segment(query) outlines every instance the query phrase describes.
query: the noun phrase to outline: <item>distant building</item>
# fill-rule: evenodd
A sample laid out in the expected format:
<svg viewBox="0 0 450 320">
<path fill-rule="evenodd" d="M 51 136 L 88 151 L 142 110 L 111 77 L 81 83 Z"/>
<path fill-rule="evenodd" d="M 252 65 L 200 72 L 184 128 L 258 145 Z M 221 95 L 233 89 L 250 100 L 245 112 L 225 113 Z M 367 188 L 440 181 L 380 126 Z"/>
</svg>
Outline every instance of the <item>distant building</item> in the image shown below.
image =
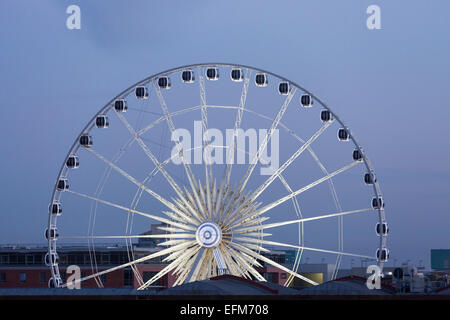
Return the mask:
<svg viewBox="0 0 450 320">
<path fill-rule="evenodd" d="M 299 290 L 299 295 L 386 295 L 395 294 L 395 289 L 387 285 L 382 284 L 380 289 L 369 289 L 366 284 L 367 278 L 351 275 L 353 276 L 349 276 L 326 282 L 318 286 L 314 286 Z"/>
<path fill-rule="evenodd" d="M 137 246 L 140 247 L 157 247 L 159 243 L 166 241 L 168 239 L 160 238 L 140 238 L 139 237 Z M 166 231 L 160 229 L 165 227 L 169 227 L 169 225 L 164 223 L 160 223 L 162 224 L 152 224 L 149 231 L 139 234 L 144 236 L 147 235 L 159 235 L 169 233 Z"/>
<path fill-rule="evenodd" d="M 431 268 L 435 270 L 450 270 L 450 249 L 431 249 Z"/>
<path fill-rule="evenodd" d="M 158 246 L 154 246 L 155 242 L 149 242 L 150 247 L 144 247 L 142 242 L 131 247 L 115 245 L 96 245 L 95 250 L 87 246 L 73 245 L 62 245 L 58 248 L 59 268 L 63 282 L 67 281 L 65 269 L 70 265 L 78 265 L 81 270 L 81 276 L 84 277 L 150 254 L 162 249 Z M 23 246 L 0 246 L 0 288 L 47 288 L 51 275 L 49 267 L 43 262 L 48 249 L 45 245 Z M 95 279 L 91 279 L 82 282 L 82 288 L 96 288 L 99 284 L 106 288 L 136 288 L 140 285 L 132 268 L 124 268 L 103 275 Z M 163 256 L 136 265 L 135 269 L 144 282 L 149 280 L 167 265 Z M 262 267 L 254 268 L 269 282 L 284 285 L 288 278 L 288 274 L 280 269 L 261 263 Z M 153 284 L 149 289 L 171 287 L 177 278 L 170 273 L 165 275 Z M 284 252 L 279 251 L 261 253 L 279 263 L 285 262 Z"/>
<path fill-rule="evenodd" d="M 44 258 L 47 251 L 47 246 L 9 246 L 0 248 L 0 288 L 32 288 L 47 287 L 51 275 L 49 267 L 45 265 Z M 159 250 L 155 248 L 135 248 L 131 253 L 126 246 L 109 245 L 96 246 L 95 251 L 91 250 L 86 246 L 65 245 L 58 248 L 60 274 L 64 283 L 66 276 L 65 270 L 70 265 L 79 265 L 82 277 L 108 269 L 114 266 L 128 262 L 131 257 L 138 258 Z M 91 279 L 82 283 L 82 287 L 98 287 L 97 281 L 103 286 L 112 288 L 135 287 L 137 283 L 133 271 L 129 267 L 100 276 L 97 280 Z M 138 264 L 136 267 L 142 278 L 148 280 L 163 268 L 166 264 L 162 262 L 161 258 L 148 261 L 148 263 Z M 175 281 L 174 277 L 167 275 L 159 280 L 154 286 L 165 287 Z M 94 265 L 90 264 L 92 260 Z"/>
</svg>

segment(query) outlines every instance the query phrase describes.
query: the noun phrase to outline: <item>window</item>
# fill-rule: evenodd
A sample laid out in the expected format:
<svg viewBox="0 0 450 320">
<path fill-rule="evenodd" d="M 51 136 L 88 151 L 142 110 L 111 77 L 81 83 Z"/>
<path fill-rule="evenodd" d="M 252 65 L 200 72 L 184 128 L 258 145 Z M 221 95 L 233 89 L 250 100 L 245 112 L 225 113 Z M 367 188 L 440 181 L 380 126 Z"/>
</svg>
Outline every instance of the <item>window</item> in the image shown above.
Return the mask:
<svg viewBox="0 0 450 320">
<path fill-rule="evenodd" d="M 25 283 L 26 281 L 26 274 L 27 273 L 24 272 L 20 273 L 19 279 L 20 283 Z"/>
<path fill-rule="evenodd" d="M 110 255 L 108 254 L 102 254 L 102 264 L 106 265 L 110 264 Z"/>
<path fill-rule="evenodd" d="M 34 256 L 32 255 L 26 255 L 26 264 L 28 265 L 32 265 L 34 262 Z"/>
<path fill-rule="evenodd" d="M 12 254 L 10 255 L 9 256 L 9 264 L 17 264 L 18 259 L 17 258 L 17 254 Z"/>
<path fill-rule="evenodd" d="M 43 264 L 44 262 L 44 255 L 40 254 L 35 254 L 34 257 L 34 264 Z"/>
<path fill-rule="evenodd" d="M 40 283 L 43 284 L 47 282 L 47 279 L 46 272 L 41 272 L 40 275 Z"/>
<path fill-rule="evenodd" d="M 2 255 L 0 259 L 0 264 L 9 264 L 9 256 L 7 255 Z"/>
<path fill-rule="evenodd" d="M 133 273 L 131 269 L 124 269 L 124 286 L 133 286 Z"/>
<path fill-rule="evenodd" d="M 70 253 L 68 256 L 68 264 L 73 265 L 79 265 L 83 263 L 84 262 L 84 258 L 82 254 L 74 253 Z"/>
<path fill-rule="evenodd" d="M 267 272 L 263 274 L 263 276 L 268 282 L 277 283 L 278 281 L 278 273 L 271 272 Z"/>
<path fill-rule="evenodd" d="M 110 263 L 113 264 L 119 264 L 119 255 L 116 253 L 112 253 L 110 256 Z"/>
<path fill-rule="evenodd" d="M 167 286 L 167 275 L 165 275 L 154 282 L 149 286 Z M 156 272 L 149 272 L 145 271 L 144 273 L 143 271 L 143 279 L 144 283 L 151 279 L 153 277 L 158 273 Z"/>
<path fill-rule="evenodd" d="M 6 283 L 6 273 L 2 272 L 1 274 L 0 272 L 0 283 Z"/>
<path fill-rule="evenodd" d="M 150 272 L 144 271 L 143 274 L 143 278 L 142 276 L 144 283 L 148 281 L 155 275 L 156 275 L 156 272 Z"/>
</svg>

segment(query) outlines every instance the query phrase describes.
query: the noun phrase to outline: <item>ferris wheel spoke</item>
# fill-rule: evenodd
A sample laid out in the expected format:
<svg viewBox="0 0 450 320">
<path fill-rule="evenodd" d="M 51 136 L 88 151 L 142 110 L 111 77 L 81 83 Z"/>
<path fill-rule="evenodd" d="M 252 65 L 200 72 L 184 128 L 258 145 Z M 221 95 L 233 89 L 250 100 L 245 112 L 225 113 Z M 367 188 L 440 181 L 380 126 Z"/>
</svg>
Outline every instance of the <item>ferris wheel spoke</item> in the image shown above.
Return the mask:
<svg viewBox="0 0 450 320">
<path fill-rule="evenodd" d="M 197 246 L 193 246 L 193 247 L 186 249 L 183 254 L 171 263 L 164 268 L 153 277 L 137 289 L 141 290 L 145 289 L 153 283 L 162 277 L 173 269 L 180 264 L 185 264 L 188 260 L 189 257 L 197 253 L 200 249 L 201 248 Z"/>
<path fill-rule="evenodd" d="M 184 254 L 184 251 L 180 250 L 176 251 L 175 251 L 163 259 L 163 262 L 167 262 L 176 260 L 177 259 L 182 255 Z M 185 241 L 184 239 L 183 241 Z"/>
<path fill-rule="evenodd" d="M 256 165 L 260 160 L 261 155 L 267 146 L 268 141 L 272 137 L 273 133 L 278 126 L 290 103 L 297 90 L 296 87 L 290 90 L 282 106 L 272 124 L 267 135 L 266 135 L 261 143 L 257 153 L 250 162 L 249 167 L 247 171 L 242 179 L 240 184 L 241 186 L 240 190 L 242 193 Z"/>
<path fill-rule="evenodd" d="M 219 218 L 218 219 L 218 221 L 222 221 L 222 219 L 223 211 L 221 210 L 222 206 L 223 198 L 224 194 L 223 193 L 225 182 L 225 180 L 222 180 L 221 184 L 220 182 L 220 186 L 217 195 L 217 200 L 215 206 L 215 217 Z"/>
<path fill-rule="evenodd" d="M 192 269 L 194 263 L 198 256 L 198 253 L 194 255 L 184 264 L 180 264 L 172 271 L 172 275 L 176 276 L 177 278 L 173 286 L 176 286 L 182 283 L 186 282 L 187 278 L 189 274 Z"/>
<path fill-rule="evenodd" d="M 262 281 L 267 281 L 260 273 L 253 268 L 252 264 L 254 264 L 260 267 L 263 267 L 255 259 L 247 261 L 247 260 L 249 256 L 245 254 L 240 254 L 232 248 L 231 247 L 230 245 L 234 245 L 236 246 L 236 250 L 240 251 L 242 251 L 238 249 L 239 247 L 237 244 L 233 243 L 229 243 L 229 244 L 225 246 L 227 247 L 231 256 L 249 273 L 254 276 L 257 280 Z"/>
<path fill-rule="evenodd" d="M 180 223 L 167 219 L 157 216 L 143 212 L 132 209 L 127 207 L 94 197 L 68 189 L 66 192 L 82 197 L 113 207 L 120 209 L 127 212 L 131 212 L 143 216 L 177 227 L 187 230 L 194 231 L 197 229 L 190 225 Z"/>
<path fill-rule="evenodd" d="M 207 208 L 206 203 L 206 198 L 205 193 L 200 180 L 198 180 L 198 184 L 197 184 L 199 188 L 198 191 L 199 196 L 198 198 L 199 202 L 199 206 L 202 208 L 204 213 L 205 219 L 209 219 L 210 214 Z"/>
<path fill-rule="evenodd" d="M 202 247 L 201 247 L 197 254 L 193 257 L 191 258 L 194 260 L 190 269 L 190 271 L 186 279 L 187 282 L 192 282 L 198 280 L 199 273 L 201 269 L 201 267 L 206 257 L 207 252 L 208 250 Z"/>
<path fill-rule="evenodd" d="M 114 236 L 103 235 L 93 236 L 95 235 L 79 236 L 65 236 L 60 238 L 63 239 L 133 239 L 138 238 L 136 239 L 147 238 L 159 238 L 176 239 L 183 238 L 181 239 L 195 238 L 195 234 L 183 233 L 176 233 L 172 234 L 168 233 L 168 234 L 145 235 L 112 235 Z"/>
<path fill-rule="evenodd" d="M 247 216 L 250 212 L 254 212 L 258 208 L 261 203 L 258 203 L 254 202 L 256 203 L 245 204 L 245 205 L 240 211 L 234 210 L 236 211 L 232 211 L 233 205 L 230 204 L 224 211 L 225 213 L 223 220 L 224 223 L 230 226 L 232 226 L 232 222 L 239 216 Z M 234 204 L 238 203 L 239 200 L 243 202 L 245 201 L 245 197 L 241 197 L 238 199 L 230 199 L 229 202 Z"/>
<path fill-rule="evenodd" d="M 298 201 L 296 196 L 291 199 L 293 204 L 294 209 L 298 218 L 303 218 Z M 300 260 L 303 253 L 303 249 L 300 249 L 297 253 L 296 257 L 294 261 L 293 271 L 297 272 L 299 265 Z M 298 233 L 299 231 L 299 242 L 298 240 L 299 245 L 303 246 L 304 244 L 304 234 L 303 230 L 304 224 L 300 222 Z M 278 177 L 283 184 L 287 190 L 288 192 L 292 193 L 293 191 L 290 186 L 285 179 L 281 173 Z M 295 278 L 291 275 L 290 274 L 288 278 L 286 281 L 285 285 L 289 285 L 293 280 Z M 341 248 L 339 248 L 339 250 L 344 250 Z"/>
<path fill-rule="evenodd" d="M 266 221 L 271 218 L 266 216 L 265 217 L 261 217 L 250 220 L 251 221 L 244 222 L 238 226 L 235 227 L 241 227 L 239 228 L 254 226 L 258 225 L 265 221 Z"/>
<path fill-rule="evenodd" d="M 264 256 L 246 248 L 244 247 L 246 246 L 241 246 L 242 250 L 247 253 L 251 256 L 264 262 L 280 269 L 302 280 L 314 285 L 318 285 L 318 283 L 314 282 L 314 281 L 295 272 L 283 266 Z"/>
<path fill-rule="evenodd" d="M 325 122 L 320 129 L 315 132 L 304 144 L 281 166 L 256 190 L 250 198 L 249 201 L 253 201 L 258 198 L 261 193 L 287 168 L 315 141 L 326 129 L 330 126 L 331 122 Z"/>
<path fill-rule="evenodd" d="M 116 113 L 119 118 L 123 123 L 128 130 L 130 134 L 134 137 L 144 152 L 158 169 L 164 177 L 165 177 L 169 184 L 179 197 L 189 208 L 192 212 L 194 210 L 189 204 L 186 200 L 182 193 L 182 191 L 178 185 L 161 163 L 160 163 L 140 137 L 125 118 L 124 116 L 119 113 Z M 190 219 L 195 224 L 193 220 L 185 216 L 185 219 Z"/>
<path fill-rule="evenodd" d="M 242 90 L 241 89 L 241 94 L 234 125 L 234 133 L 233 137 L 232 146 L 227 151 L 227 158 L 225 170 L 225 177 L 226 181 L 225 185 L 228 187 L 229 186 L 233 163 L 232 159 L 234 158 L 234 153 L 236 149 L 236 138 L 235 133 L 236 135 L 238 129 L 240 129 L 244 108 L 245 110 L 245 105 L 252 71 L 246 68 L 245 72 Z"/>
<path fill-rule="evenodd" d="M 324 219 L 358 213 L 374 211 L 374 208 L 366 208 L 364 209 L 359 209 L 348 211 L 342 212 L 338 212 L 330 214 L 306 218 L 291 220 L 275 223 L 262 225 L 258 225 L 245 228 L 241 228 L 233 229 L 233 233 L 243 233 L 260 230 L 263 230 L 271 228 L 294 224 L 317 220 Z"/>
<path fill-rule="evenodd" d="M 170 240 L 162 242 L 157 244 L 157 246 L 170 246 L 177 245 L 183 243 L 187 242 L 186 241 L 186 240 L 175 239 L 177 240 Z"/>
<path fill-rule="evenodd" d="M 155 198 L 172 210 L 189 221 L 191 221 L 190 223 L 195 225 L 199 224 L 189 218 L 184 214 L 174 205 L 169 201 L 164 198 L 146 186 L 138 181 L 122 169 L 96 152 L 91 148 L 86 149 L 93 154 L 98 158 L 107 164 L 131 182 L 148 193 Z"/>
<path fill-rule="evenodd" d="M 223 244 L 219 244 L 219 250 L 221 251 L 227 270 L 232 274 L 238 276 L 242 276 L 246 277 L 245 273 L 241 270 L 233 260 L 233 259 Z"/>
<path fill-rule="evenodd" d="M 176 129 L 174 124 L 172 120 L 172 116 L 170 114 L 163 96 L 161 90 L 157 84 L 153 81 L 153 86 L 155 89 L 161 107 L 163 112 L 166 117 L 166 121 L 170 130 L 172 135 Z M 182 148 L 180 144 L 179 137 L 175 142 L 179 152 L 180 150 L 181 152 L 181 160 L 185 169 L 185 171 L 189 181 L 196 186 L 195 176 L 194 175 L 189 164 L 185 161 L 184 160 L 184 153 L 182 152 Z"/>
<path fill-rule="evenodd" d="M 333 177 L 351 168 L 359 163 L 357 160 L 325 176 L 294 192 L 284 197 L 273 202 L 258 210 L 249 217 L 243 217 L 235 222 L 233 226 L 239 224 L 239 223 L 248 219 L 252 219 L 274 208 L 288 200 L 318 185 L 323 182 L 328 180 Z"/>
<path fill-rule="evenodd" d="M 299 249 L 303 249 L 308 251 L 312 251 L 340 255 L 350 256 L 368 259 L 375 260 L 377 259 L 374 257 L 363 255 L 352 253 L 337 251 L 322 249 L 308 247 L 289 244 L 278 242 L 258 239 L 241 237 L 236 237 L 236 240 L 246 242 L 262 244 L 270 245 L 275 246 L 289 247 Z"/>
<path fill-rule="evenodd" d="M 201 106 L 194 106 L 172 112 L 166 115 L 164 115 L 154 121 L 145 127 L 139 130 L 137 133 L 140 136 L 168 118 L 168 117 L 172 117 L 182 115 L 186 113 L 200 109 L 201 109 Z"/>
<path fill-rule="evenodd" d="M 187 263 L 183 265 L 179 265 L 176 270 L 172 273 L 173 275 L 177 276 L 177 278 L 173 285 L 174 286 L 180 285 L 181 284 L 185 282 L 190 270 L 191 269 L 196 257 L 196 256 L 192 257 L 191 257 Z"/>
<path fill-rule="evenodd" d="M 157 227 L 158 230 L 165 231 L 169 233 L 180 233 L 185 232 L 187 231 L 179 228 L 169 227 Z"/>
<path fill-rule="evenodd" d="M 281 173 L 287 168 L 307 149 L 308 149 L 313 142 L 330 126 L 331 122 L 326 122 L 312 135 L 308 141 L 304 142 L 300 148 L 281 166 L 260 186 L 255 191 L 242 205 L 235 210 L 236 211 L 235 215 L 241 213 L 242 208 L 249 203 L 250 203 L 257 199 L 272 182 L 278 177 L 280 177 Z M 284 178 L 279 178 L 288 189 L 289 187 L 284 179 Z M 293 201 L 296 202 L 295 196 Z M 294 208 L 296 206 L 294 202 Z"/>
<path fill-rule="evenodd" d="M 303 218 L 302 215 L 298 201 L 296 197 L 291 198 L 293 202 L 293 206 L 297 216 L 301 218 Z M 294 191 L 292 189 L 282 174 L 281 173 L 278 177 L 279 179 L 285 187 L 288 192 L 291 193 Z"/>
<path fill-rule="evenodd" d="M 196 204 L 198 208 L 198 211 L 195 213 L 199 219 L 206 219 L 206 214 L 202 204 L 201 203 L 198 195 L 196 190 L 195 190 L 193 186 L 191 186 L 192 188 L 192 194 L 188 191 L 186 187 L 184 187 L 185 193 L 189 200 L 192 204 Z"/>
<path fill-rule="evenodd" d="M 150 260 L 154 258 L 168 254 L 176 250 L 183 250 L 187 247 L 193 245 L 196 241 L 191 241 L 171 247 L 143 257 L 118 266 L 107 269 L 93 274 L 70 282 L 71 286 L 81 282 L 86 281 L 93 278 L 118 270 L 140 263 Z M 67 287 L 68 283 L 62 285 L 62 287 Z"/>
<path fill-rule="evenodd" d="M 252 273 L 255 274 L 254 277 L 257 278 L 256 274 L 260 275 L 259 274 L 249 263 L 243 263 L 239 262 L 240 260 L 236 258 L 233 258 L 232 252 L 232 248 L 225 246 L 223 250 L 225 255 L 227 255 L 228 258 L 231 262 L 231 266 L 230 268 L 234 269 L 235 275 L 241 276 L 245 278 L 251 279 L 252 277 Z M 255 259 L 252 260 L 256 261 Z M 252 269 L 251 271 L 249 270 Z"/>
<path fill-rule="evenodd" d="M 202 127 L 203 131 L 206 136 L 202 137 L 202 143 L 203 147 L 202 150 L 203 156 L 206 152 L 206 159 L 204 159 L 205 169 L 205 174 L 207 193 L 207 202 L 208 212 L 211 213 L 211 197 L 209 189 L 210 189 L 210 179 L 212 182 L 212 173 L 210 152 L 208 130 L 207 104 L 206 101 L 206 91 L 205 80 L 203 74 L 203 68 L 198 68 L 199 80 L 200 95 L 201 111 Z"/>
<path fill-rule="evenodd" d="M 214 266 L 214 257 L 211 251 L 209 251 L 208 260 L 208 265 L 205 271 L 205 273 L 208 277 L 212 277 L 216 271 L 216 268 Z"/>
<path fill-rule="evenodd" d="M 319 167 L 326 176 L 329 173 L 323 164 L 315 153 L 312 149 L 311 146 L 308 146 L 307 150 L 316 162 Z M 330 186 L 331 193 L 332 193 L 335 204 L 337 210 L 341 210 L 341 207 L 339 201 L 332 179 L 331 178 L 328 182 Z M 289 128 L 282 122 L 280 122 L 279 125 L 282 128 L 290 135 L 295 139 L 304 145 L 305 141 L 301 138 L 293 131 Z M 255 111 L 248 109 L 245 110 L 248 112 L 264 119 L 271 120 L 273 121 L 273 119 L 269 117 Z"/>
</svg>

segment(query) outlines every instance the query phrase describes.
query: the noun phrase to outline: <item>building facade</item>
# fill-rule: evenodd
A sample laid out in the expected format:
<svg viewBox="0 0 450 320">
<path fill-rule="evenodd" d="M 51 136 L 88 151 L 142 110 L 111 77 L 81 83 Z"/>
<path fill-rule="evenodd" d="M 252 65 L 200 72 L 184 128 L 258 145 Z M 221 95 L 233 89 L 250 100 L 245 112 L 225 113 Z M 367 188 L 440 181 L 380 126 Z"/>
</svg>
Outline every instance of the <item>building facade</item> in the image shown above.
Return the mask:
<svg viewBox="0 0 450 320">
<path fill-rule="evenodd" d="M 47 287 L 51 275 L 49 267 L 45 265 L 45 256 L 48 248 L 44 245 L 26 246 L 14 245 L 0 247 L 0 288 L 40 288 Z M 75 265 L 79 267 L 81 272 L 81 277 L 85 277 L 155 252 L 162 249 L 154 246 L 145 248 L 142 243 L 133 246 L 132 252 L 125 246 L 110 245 L 96 246 L 95 251 L 86 246 L 74 245 L 65 245 L 58 248 L 59 266 L 61 277 L 64 284 L 66 280 L 66 270 L 68 266 Z M 168 265 L 162 261 L 164 256 L 147 262 L 134 265 L 136 273 L 129 267 L 110 272 L 99 277 L 87 280 L 82 282 L 82 287 L 93 288 L 97 287 L 118 288 L 137 288 L 139 284 L 135 273 L 145 282 L 150 279 Z M 263 267 L 256 268 L 267 281 L 283 285 L 289 277 L 287 273 L 279 269 L 260 262 Z M 177 278 L 170 273 L 164 276 L 152 285 L 152 289 L 171 287 Z M 272 251 L 264 254 L 264 255 L 280 264 L 285 264 L 285 253 L 281 251 Z"/>
</svg>

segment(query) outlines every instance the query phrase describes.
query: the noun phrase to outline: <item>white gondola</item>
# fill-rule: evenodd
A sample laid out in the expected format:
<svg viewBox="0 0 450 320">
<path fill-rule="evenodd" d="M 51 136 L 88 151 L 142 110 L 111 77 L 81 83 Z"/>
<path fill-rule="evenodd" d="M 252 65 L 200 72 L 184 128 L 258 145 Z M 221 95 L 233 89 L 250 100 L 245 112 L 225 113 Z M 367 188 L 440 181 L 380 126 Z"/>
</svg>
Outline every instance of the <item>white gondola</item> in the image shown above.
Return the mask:
<svg viewBox="0 0 450 320">
<path fill-rule="evenodd" d="M 359 149 L 355 149 L 353 152 L 353 160 L 357 161 L 361 161 L 363 160 L 363 156 L 360 150 Z"/>
<path fill-rule="evenodd" d="M 52 215 L 61 216 L 62 212 L 62 208 L 61 204 L 57 201 L 56 201 L 49 205 L 49 211 Z"/>
<path fill-rule="evenodd" d="M 321 113 L 321 118 L 322 122 L 332 122 L 334 119 L 333 114 L 328 110 L 322 110 Z"/>
<path fill-rule="evenodd" d="M 231 77 L 232 81 L 239 82 L 243 81 L 243 74 L 242 69 L 238 68 L 233 68 L 231 71 Z"/>
<path fill-rule="evenodd" d="M 380 250 L 381 249 L 377 249 L 376 254 L 377 259 L 382 262 L 384 262 L 388 261 L 389 257 L 389 250 L 387 248 L 383 248 Z"/>
<path fill-rule="evenodd" d="M 377 180 L 375 176 L 375 174 L 371 173 L 366 173 L 364 176 L 364 180 L 365 184 L 374 184 Z"/>
<path fill-rule="evenodd" d="M 97 128 L 108 128 L 109 126 L 109 120 L 107 116 L 105 115 L 100 115 L 96 117 L 96 124 Z"/>
<path fill-rule="evenodd" d="M 286 95 L 288 94 L 290 90 L 290 86 L 288 82 L 280 82 L 279 87 L 279 93 L 282 95 Z"/>
<path fill-rule="evenodd" d="M 267 76 L 265 73 L 257 73 L 255 77 L 255 82 L 256 86 L 261 87 L 266 87 L 268 85 L 268 81 Z"/>
<path fill-rule="evenodd" d="M 377 209 L 384 208 L 385 206 L 385 204 L 382 198 L 380 197 L 378 198 L 373 198 L 372 201 L 372 205 L 373 209 Z"/>
<path fill-rule="evenodd" d="M 195 79 L 195 76 L 193 71 L 191 70 L 184 70 L 182 73 L 182 81 L 185 83 L 194 83 Z"/>
<path fill-rule="evenodd" d="M 219 79 L 219 72 L 218 68 L 214 67 L 213 67 L 206 69 L 206 76 L 208 80 L 215 81 Z"/>
<path fill-rule="evenodd" d="M 376 232 L 378 236 L 384 235 L 382 236 L 384 236 L 388 234 L 389 233 L 389 229 L 387 225 L 387 223 L 377 223 L 376 228 Z"/>
<path fill-rule="evenodd" d="M 350 139 L 350 135 L 346 129 L 342 128 L 340 128 L 338 132 L 338 137 L 340 141 L 348 141 Z"/>
<path fill-rule="evenodd" d="M 58 180 L 57 186 L 57 190 L 62 191 L 64 191 L 70 188 L 69 187 L 68 180 L 66 178 L 62 178 Z"/>
<path fill-rule="evenodd" d="M 79 160 L 78 156 L 74 155 L 70 155 L 67 160 L 66 162 L 66 166 L 71 169 L 78 168 L 80 163 L 79 164 Z"/>
<path fill-rule="evenodd" d="M 117 112 L 126 112 L 128 108 L 127 105 L 126 101 L 123 99 L 116 99 L 114 103 L 114 107 Z"/>
<path fill-rule="evenodd" d="M 158 78 L 158 86 L 162 89 L 170 89 L 171 87 L 171 82 L 169 77 L 165 76 Z"/>
<path fill-rule="evenodd" d="M 310 95 L 306 94 L 305 94 L 301 96 L 300 101 L 301 105 L 306 108 L 309 108 L 313 106 L 313 99 Z"/>
<path fill-rule="evenodd" d="M 48 285 L 49 288 L 57 288 L 61 286 L 62 282 L 61 278 L 57 277 L 55 278 L 51 277 L 49 280 Z"/>
<path fill-rule="evenodd" d="M 57 265 L 59 261 L 59 257 L 57 253 L 55 252 L 49 252 L 51 253 L 46 253 L 44 260 L 46 265 L 49 266 Z"/>
<path fill-rule="evenodd" d="M 80 138 L 79 141 L 80 145 L 81 145 L 87 148 L 91 147 L 93 143 L 93 140 L 91 136 L 87 134 L 83 134 Z"/>
<path fill-rule="evenodd" d="M 149 93 L 147 87 L 143 86 L 137 86 L 135 90 L 135 94 L 137 99 L 147 99 L 149 95 Z"/>
<path fill-rule="evenodd" d="M 45 231 L 45 236 L 47 240 L 57 240 L 59 236 L 57 229 L 58 228 L 53 227 L 52 229 L 51 227 L 49 231 L 48 227 Z"/>
</svg>

